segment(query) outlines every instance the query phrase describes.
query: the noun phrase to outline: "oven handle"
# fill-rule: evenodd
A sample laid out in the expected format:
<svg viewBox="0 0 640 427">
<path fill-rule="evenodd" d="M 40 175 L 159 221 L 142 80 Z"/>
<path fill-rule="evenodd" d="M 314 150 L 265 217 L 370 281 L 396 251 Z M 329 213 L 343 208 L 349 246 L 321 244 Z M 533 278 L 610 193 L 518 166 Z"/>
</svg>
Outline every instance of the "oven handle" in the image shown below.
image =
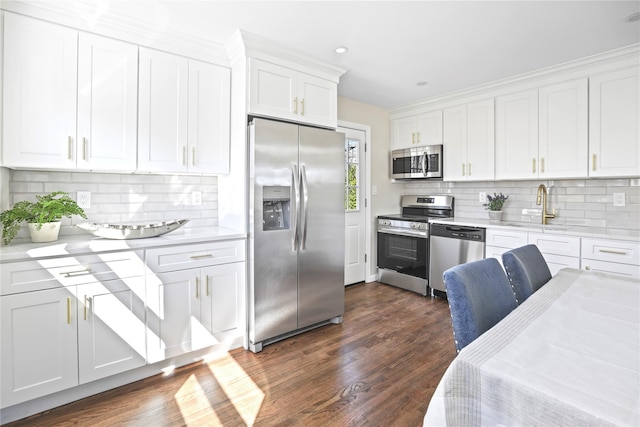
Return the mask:
<svg viewBox="0 0 640 427">
<path fill-rule="evenodd" d="M 428 234 L 426 231 L 422 232 L 418 231 L 401 231 L 397 229 L 379 228 L 377 231 L 380 233 L 395 235 L 400 235 L 410 237 L 415 237 L 419 238 L 428 239 Z"/>
</svg>

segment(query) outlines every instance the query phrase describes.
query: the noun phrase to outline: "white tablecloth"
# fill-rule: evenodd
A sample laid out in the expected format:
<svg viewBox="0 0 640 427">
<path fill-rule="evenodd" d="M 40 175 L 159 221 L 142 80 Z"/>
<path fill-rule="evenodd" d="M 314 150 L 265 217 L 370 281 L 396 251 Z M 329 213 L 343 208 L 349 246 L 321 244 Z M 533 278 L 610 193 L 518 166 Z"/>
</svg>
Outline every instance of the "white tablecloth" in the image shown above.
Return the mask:
<svg viewBox="0 0 640 427">
<path fill-rule="evenodd" d="M 601 426 L 605 425 L 640 426 L 640 280 L 623 278 L 607 274 L 564 268 L 544 286 L 498 324 L 461 351 L 445 373 L 433 396 L 424 420 L 424 426 L 476 426 L 481 425 L 542 426 Z"/>
</svg>

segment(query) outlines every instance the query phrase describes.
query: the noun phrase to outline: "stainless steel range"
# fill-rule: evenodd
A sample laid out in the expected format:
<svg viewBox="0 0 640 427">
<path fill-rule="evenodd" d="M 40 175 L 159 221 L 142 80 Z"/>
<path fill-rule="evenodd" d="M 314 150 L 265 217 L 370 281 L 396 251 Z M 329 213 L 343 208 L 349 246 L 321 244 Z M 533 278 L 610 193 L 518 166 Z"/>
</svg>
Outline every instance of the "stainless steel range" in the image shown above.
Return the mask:
<svg viewBox="0 0 640 427">
<path fill-rule="evenodd" d="M 388 284 L 419 293 L 425 296 L 429 294 L 428 278 L 429 270 L 429 218 L 454 217 L 454 197 L 437 195 L 435 196 L 402 196 L 401 201 L 402 213 L 394 215 L 384 215 L 378 216 L 377 236 L 378 240 L 378 255 L 377 263 L 380 282 Z"/>
</svg>

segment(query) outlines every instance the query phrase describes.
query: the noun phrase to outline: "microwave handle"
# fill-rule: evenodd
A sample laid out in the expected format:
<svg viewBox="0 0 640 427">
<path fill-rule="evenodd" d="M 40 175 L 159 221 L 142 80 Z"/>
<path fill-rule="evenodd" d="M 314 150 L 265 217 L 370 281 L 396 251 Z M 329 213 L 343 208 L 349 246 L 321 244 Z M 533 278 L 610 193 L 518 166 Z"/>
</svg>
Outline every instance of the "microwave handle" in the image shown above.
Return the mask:
<svg viewBox="0 0 640 427">
<path fill-rule="evenodd" d="M 424 175 L 426 175 L 428 171 L 427 168 L 427 154 L 426 152 L 421 156 L 423 156 L 422 163 L 422 171 Z"/>
</svg>

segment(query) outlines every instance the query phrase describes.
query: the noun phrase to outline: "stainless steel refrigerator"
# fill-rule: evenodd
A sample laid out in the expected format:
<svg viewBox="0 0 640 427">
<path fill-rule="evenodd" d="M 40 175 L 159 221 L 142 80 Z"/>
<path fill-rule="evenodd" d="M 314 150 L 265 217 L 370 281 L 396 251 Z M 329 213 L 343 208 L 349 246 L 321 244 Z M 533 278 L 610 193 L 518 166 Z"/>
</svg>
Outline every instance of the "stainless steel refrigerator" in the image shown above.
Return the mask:
<svg viewBox="0 0 640 427">
<path fill-rule="evenodd" d="M 263 119 L 254 118 L 249 125 L 249 199 L 250 215 L 249 238 L 249 349 L 258 353 L 265 345 L 327 323 L 341 323 L 344 307 L 344 187 L 345 172 L 344 134 L 328 130 Z"/>
</svg>

